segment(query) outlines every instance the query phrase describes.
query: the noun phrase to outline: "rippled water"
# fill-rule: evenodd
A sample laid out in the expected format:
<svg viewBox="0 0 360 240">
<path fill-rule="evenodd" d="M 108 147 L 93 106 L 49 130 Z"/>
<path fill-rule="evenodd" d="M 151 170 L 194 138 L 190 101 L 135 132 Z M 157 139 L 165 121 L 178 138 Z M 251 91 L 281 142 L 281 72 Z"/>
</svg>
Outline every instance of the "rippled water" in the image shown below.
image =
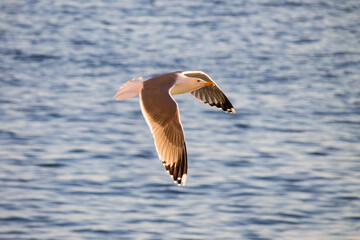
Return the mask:
<svg viewBox="0 0 360 240">
<path fill-rule="evenodd" d="M 297 1 L 293 0 L 221 1 L 67 1 L 0 1 L 0 221 L 0 239 L 360 239 L 360 5 L 359 1 Z M 141 113 L 137 98 L 116 102 L 111 98 L 122 83 L 134 77 L 148 77 L 175 70 L 202 70 L 209 74 L 224 90 L 237 110 L 237 115 L 225 114 L 198 101 L 189 95 L 177 96 L 187 141 L 190 168 L 187 187 L 179 187 L 173 183 L 157 157 L 150 132 Z"/>
</svg>

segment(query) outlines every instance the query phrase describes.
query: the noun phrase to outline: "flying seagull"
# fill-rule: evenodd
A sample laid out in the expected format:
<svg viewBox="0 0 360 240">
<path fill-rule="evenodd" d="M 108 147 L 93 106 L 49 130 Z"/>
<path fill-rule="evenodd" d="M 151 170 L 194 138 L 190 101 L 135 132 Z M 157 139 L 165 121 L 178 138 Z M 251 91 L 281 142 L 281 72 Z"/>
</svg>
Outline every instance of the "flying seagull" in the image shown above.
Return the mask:
<svg viewBox="0 0 360 240">
<path fill-rule="evenodd" d="M 161 75 L 145 80 L 141 77 L 130 80 L 120 87 L 114 97 L 117 100 L 123 100 L 135 96 L 139 94 L 140 105 L 144 117 L 152 133 L 158 155 L 163 164 L 175 182 L 179 185 L 185 185 L 187 176 L 187 154 L 183 128 L 180 119 L 180 115 L 177 103 L 171 95 L 181 94 L 190 92 L 193 96 L 203 102 L 221 109 L 226 112 L 235 113 L 235 109 L 229 100 L 219 87 L 208 75 L 201 71 L 178 71 Z"/>
</svg>

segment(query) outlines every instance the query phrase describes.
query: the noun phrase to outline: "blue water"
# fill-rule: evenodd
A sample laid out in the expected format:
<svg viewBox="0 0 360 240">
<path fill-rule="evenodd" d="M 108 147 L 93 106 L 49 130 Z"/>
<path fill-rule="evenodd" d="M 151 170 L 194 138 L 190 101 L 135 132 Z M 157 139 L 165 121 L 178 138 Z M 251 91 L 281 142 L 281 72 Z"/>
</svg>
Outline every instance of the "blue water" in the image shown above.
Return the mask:
<svg viewBox="0 0 360 240">
<path fill-rule="evenodd" d="M 0 239 L 291 239 L 360 239 L 360 2 L 356 0 L 335 1 L 315 0 L 163 1 L 126 1 L 94 0 L 90 1 L 2 0 L 0 6 Z M 177 96 L 188 147 L 189 174 L 186 188 L 173 183 L 157 157 L 150 132 L 142 116 L 137 97 L 118 103 L 111 98 L 126 80 L 141 76 L 145 78 L 177 70 L 201 70 L 209 74 L 221 87 L 235 106 L 237 114 L 232 116 L 202 103 L 188 95 Z"/>
</svg>

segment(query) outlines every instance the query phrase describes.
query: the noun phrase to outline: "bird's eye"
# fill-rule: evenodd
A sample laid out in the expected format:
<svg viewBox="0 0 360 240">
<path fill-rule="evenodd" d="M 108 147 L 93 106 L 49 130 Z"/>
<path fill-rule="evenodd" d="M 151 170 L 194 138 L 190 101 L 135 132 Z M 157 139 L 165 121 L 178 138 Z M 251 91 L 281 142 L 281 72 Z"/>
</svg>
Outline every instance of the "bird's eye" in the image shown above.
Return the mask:
<svg viewBox="0 0 360 240">
<path fill-rule="evenodd" d="M 200 80 L 197 80 L 197 82 L 200 82 Z"/>
</svg>

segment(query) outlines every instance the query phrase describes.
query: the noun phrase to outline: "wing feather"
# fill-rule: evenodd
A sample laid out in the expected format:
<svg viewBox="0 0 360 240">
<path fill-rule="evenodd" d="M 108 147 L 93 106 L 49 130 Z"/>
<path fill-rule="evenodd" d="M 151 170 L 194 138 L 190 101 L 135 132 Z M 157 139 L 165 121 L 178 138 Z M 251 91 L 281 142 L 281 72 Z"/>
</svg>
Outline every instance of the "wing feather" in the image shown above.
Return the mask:
<svg viewBox="0 0 360 240">
<path fill-rule="evenodd" d="M 182 73 L 188 77 L 192 77 L 199 78 L 205 81 L 214 83 L 214 86 L 206 86 L 197 90 L 191 92 L 192 95 L 199 100 L 205 103 L 207 103 L 211 106 L 217 106 L 215 107 L 220 108 L 224 111 L 227 112 L 236 113 L 236 112 L 233 106 L 229 100 L 217 84 L 206 74 L 200 71 L 186 71 Z"/>
<path fill-rule="evenodd" d="M 169 91 L 165 89 L 149 89 L 143 88 L 140 93 L 140 100 L 142 112 L 148 124 L 153 136 L 158 155 L 165 167 L 176 183 L 185 185 L 187 173 L 187 160 L 186 147 L 183 129 L 180 120 L 180 116 L 177 104 L 173 98 L 170 95 Z"/>
</svg>

